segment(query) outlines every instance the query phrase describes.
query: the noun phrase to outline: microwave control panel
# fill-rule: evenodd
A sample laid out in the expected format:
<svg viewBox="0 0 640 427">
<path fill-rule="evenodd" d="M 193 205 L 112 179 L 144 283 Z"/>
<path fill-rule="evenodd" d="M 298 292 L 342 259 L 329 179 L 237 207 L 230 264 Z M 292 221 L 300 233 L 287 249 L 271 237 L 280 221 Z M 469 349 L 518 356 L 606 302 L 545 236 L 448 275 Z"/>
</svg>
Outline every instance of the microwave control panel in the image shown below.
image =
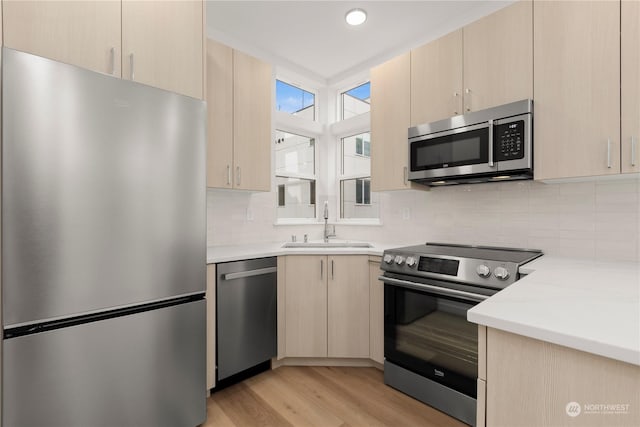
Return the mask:
<svg viewBox="0 0 640 427">
<path fill-rule="evenodd" d="M 503 161 L 519 159 L 524 158 L 525 149 L 524 145 L 525 133 L 525 124 L 524 120 L 519 120 L 517 121 L 501 124 L 495 126 L 495 145 L 496 161 Z"/>
</svg>

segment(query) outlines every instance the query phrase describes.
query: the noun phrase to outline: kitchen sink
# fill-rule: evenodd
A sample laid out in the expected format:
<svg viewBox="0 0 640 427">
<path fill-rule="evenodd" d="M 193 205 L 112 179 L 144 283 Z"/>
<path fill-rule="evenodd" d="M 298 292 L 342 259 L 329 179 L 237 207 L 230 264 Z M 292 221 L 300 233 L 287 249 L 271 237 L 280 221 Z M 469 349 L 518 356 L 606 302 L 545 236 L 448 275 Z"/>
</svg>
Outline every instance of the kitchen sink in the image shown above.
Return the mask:
<svg viewBox="0 0 640 427">
<path fill-rule="evenodd" d="M 286 248 L 369 248 L 373 247 L 370 243 L 362 242 L 328 242 L 287 242 L 281 247 Z"/>
</svg>

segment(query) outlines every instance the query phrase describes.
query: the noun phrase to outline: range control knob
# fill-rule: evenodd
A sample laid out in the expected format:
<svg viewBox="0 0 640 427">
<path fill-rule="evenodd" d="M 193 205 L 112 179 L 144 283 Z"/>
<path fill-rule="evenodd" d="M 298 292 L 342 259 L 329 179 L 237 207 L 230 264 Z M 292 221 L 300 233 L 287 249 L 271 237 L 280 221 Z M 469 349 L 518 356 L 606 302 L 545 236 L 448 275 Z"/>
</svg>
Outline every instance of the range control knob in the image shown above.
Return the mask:
<svg viewBox="0 0 640 427">
<path fill-rule="evenodd" d="M 389 264 L 393 263 L 394 259 L 393 255 L 389 254 L 386 254 L 383 259 L 385 263 Z"/>
<path fill-rule="evenodd" d="M 503 267 L 496 267 L 494 271 L 494 276 L 501 280 L 507 280 L 510 276 L 510 272 L 509 274 L 508 270 Z"/>
<path fill-rule="evenodd" d="M 477 266 L 476 271 L 479 276 L 485 278 L 489 277 L 491 275 L 491 271 L 489 267 L 486 265 L 482 264 Z"/>
<path fill-rule="evenodd" d="M 402 265 L 404 263 L 405 259 L 405 258 L 399 255 L 395 257 L 395 263 L 398 265 Z"/>
<path fill-rule="evenodd" d="M 406 261 L 406 265 L 409 267 L 413 267 L 416 266 L 417 263 L 416 258 L 412 257 L 407 257 Z"/>
</svg>

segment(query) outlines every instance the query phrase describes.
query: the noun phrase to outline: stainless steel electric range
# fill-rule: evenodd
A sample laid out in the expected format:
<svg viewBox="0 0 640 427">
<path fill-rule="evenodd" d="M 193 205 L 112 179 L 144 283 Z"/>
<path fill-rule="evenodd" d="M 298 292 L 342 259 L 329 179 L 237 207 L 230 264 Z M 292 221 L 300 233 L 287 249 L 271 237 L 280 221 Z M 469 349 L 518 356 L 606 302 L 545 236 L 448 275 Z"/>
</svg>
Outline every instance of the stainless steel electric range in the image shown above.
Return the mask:
<svg viewBox="0 0 640 427">
<path fill-rule="evenodd" d="M 543 254 L 540 250 L 458 245 L 435 243 L 427 243 L 422 245 L 391 249 L 384 252 L 381 268 L 384 272 L 380 278 L 384 283 L 384 375 L 385 383 L 471 425 L 475 426 L 478 364 L 478 340 L 477 325 L 467 321 L 467 310 L 520 279 L 518 268 Z"/>
</svg>

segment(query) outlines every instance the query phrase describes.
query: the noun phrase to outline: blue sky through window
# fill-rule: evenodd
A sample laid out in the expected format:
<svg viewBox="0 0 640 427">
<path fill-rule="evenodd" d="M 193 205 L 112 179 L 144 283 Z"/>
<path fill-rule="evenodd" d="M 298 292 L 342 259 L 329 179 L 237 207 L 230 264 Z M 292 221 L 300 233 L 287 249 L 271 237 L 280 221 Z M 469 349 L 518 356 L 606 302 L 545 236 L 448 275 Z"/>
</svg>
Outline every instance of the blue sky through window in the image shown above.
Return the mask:
<svg viewBox="0 0 640 427">
<path fill-rule="evenodd" d="M 276 106 L 277 110 L 293 114 L 303 109 L 311 106 L 315 104 L 315 95 L 312 93 L 291 85 L 279 80 L 276 80 Z"/>
<path fill-rule="evenodd" d="M 353 97 L 357 98 L 361 100 L 366 100 L 370 98 L 370 82 L 367 82 L 346 92 L 345 93 Z"/>
</svg>

